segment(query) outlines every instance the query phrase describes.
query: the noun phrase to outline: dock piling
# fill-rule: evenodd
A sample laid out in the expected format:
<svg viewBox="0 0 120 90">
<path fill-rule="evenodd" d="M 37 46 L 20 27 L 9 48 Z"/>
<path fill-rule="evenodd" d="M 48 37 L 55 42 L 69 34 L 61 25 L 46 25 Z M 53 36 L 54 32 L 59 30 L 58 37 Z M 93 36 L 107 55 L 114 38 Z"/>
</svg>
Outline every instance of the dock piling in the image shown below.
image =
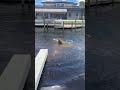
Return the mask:
<svg viewBox="0 0 120 90">
<path fill-rule="evenodd" d="M 45 17 L 43 17 L 44 27 L 44 33 L 45 31 Z"/>
<path fill-rule="evenodd" d="M 75 31 L 76 29 L 76 18 L 75 20 Z"/>
<path fill-rule="evenodd" d="M 63 33 L 64 31 L 64 20 L 63 22 Z"/>
<path fill-rule="evenodd" d="M 73 21 L 71 24 L 71 30 L 73 30 Z"/>
</svg>

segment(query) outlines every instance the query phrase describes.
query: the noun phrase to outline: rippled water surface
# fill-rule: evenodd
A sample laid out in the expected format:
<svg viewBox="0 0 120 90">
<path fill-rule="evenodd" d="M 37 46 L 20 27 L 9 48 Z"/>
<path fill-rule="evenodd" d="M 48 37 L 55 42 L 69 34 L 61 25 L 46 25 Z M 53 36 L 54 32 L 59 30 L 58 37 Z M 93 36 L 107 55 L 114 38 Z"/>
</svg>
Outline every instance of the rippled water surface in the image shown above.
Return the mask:
<svg viewBox="0 0 120 90">
<path fill-rule="evenodd" d="M 84 68 L 85 62 L 84 58 L 85 50 L 85 41 L 84 32 L 83 28 L 82 30 L 79 29 L 75 31 L 66 30 L 63 32 L 56 31 L 58 32 L 53 34 L 49 32 L 44 33 L 42 32 L 42 28 L 36 28 L 35 37 L 35 45 L 36 55 L 40 49 L 48 48 L 49 52 L 46 64 L 43 72 L 42 79 L 42 80 L 39 85 L 38 90 L 84 90 Z M 61 38 L 63 41 L 68 42 L 71 44 L 63 45 L 64 46 L 58 45 L 58 43 L 53 40 L 58 38 Z"/>
<path fill-rule="evenodd" d="M 81 90 L 84 90 L 84 66 L 85 62 L 84 58 L 85 48 L 85 43 L 84 30 L 77 30 L 76 32 L 74 31 L 66 30 L 64 33 L 64 35 L 60 33 L 55 34 L 51 33 L 44 33 L 40 31 L 43 29 L 39 28 L 36 28 L 35 38 L 36 54 L 37 54 L 40 49 L 47 48 L 49 51 L 48 59 L 47 60 L 43 74 L 41 83 L 40 84 L 38 89 L 40 90 L 41 87 L 46 87 L 50 89 L 42 88 L 42 90 L 51 90 L 51 89 L 53 85 L 55 89 L 52 89 L 53 90 L 60 90 L 56 88 L 59 88 L 60 88 L 61 85 L 67 88 L 61 90 L 68 90 L 66 89 L 73 90 L 79 90 L 81 87 Z M 71 44 L 60 46 L 62 45 L 58 45 L 58 43 L 53 40 L 57 38 L 61 38 L 63 41 L 68 42 Z M 58 85 L 59 87 L 57 87 L 54 85 Z M 63 37 L 60 37 L 61 36 Z"/>
</svg>

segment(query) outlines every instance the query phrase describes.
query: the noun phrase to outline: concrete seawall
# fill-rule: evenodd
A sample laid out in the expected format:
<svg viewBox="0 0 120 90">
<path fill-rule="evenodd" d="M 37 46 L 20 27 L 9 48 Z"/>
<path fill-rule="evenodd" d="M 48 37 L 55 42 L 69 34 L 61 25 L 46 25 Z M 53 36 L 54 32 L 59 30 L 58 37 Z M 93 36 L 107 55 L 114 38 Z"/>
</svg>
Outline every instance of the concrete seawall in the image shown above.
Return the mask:
<svg viewBox="0 0 120 90">
<path fill-rule="evenodd" d="M 37 89 L 41 75 L 43 70 L 44 66 L 48 53 L 48 49 L 41 49 L 38 53 L 35 59 L 35 90 L 37 90 Z"/>
</svg>

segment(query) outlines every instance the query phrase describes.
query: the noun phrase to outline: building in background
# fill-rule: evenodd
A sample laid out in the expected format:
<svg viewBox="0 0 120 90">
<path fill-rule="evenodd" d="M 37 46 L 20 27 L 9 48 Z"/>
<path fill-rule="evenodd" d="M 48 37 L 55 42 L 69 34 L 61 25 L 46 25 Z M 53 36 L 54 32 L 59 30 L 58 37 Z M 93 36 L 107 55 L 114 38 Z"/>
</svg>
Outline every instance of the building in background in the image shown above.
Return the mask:
<svg viewBox="0 0 120 90">
<path fill-rule="evenodd" d="M 61 0 L 63 1 L 58 0 L 56 1 L 46 1 L 42 2 L 41 1 L 42 5 L 37 5 L 35 8 L 35 15 L 36 19 L 40 19 L 44 18 L 49 19 L 62 19 L 69 20 L 82 19 L 83 15 L 83 14 L 82 10 L 84 9 L 77 5 L 79 4 L 77 3 L 65 1 Z"/>
</svg>

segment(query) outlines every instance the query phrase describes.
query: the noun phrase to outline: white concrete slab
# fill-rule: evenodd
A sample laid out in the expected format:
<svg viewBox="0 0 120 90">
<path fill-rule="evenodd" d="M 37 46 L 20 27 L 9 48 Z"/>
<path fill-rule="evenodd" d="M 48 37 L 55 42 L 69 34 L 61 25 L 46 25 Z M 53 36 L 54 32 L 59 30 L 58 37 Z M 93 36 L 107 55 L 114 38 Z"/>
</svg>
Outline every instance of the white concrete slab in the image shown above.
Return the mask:
<svg viewBox="0 0 120 90">
<path fill-rule="evenodd" d="M 48 53 L 48 49 L 41 49 L 38 53 L 35 59 L 35 90 L 37 90 L 37 89 L 41 75 L 44 67 L 44 65 L 46 61 Z"/>
<path fill-rule="evenodd" d="M 26 79 L 28 75 L 31 64 L 31 56 L 29 55 L 23 55 L 19 54 L 21 55 L 14 55 L 3 72 L 0 78 L 0 90 L 23 90 Z"/>
</svg>

